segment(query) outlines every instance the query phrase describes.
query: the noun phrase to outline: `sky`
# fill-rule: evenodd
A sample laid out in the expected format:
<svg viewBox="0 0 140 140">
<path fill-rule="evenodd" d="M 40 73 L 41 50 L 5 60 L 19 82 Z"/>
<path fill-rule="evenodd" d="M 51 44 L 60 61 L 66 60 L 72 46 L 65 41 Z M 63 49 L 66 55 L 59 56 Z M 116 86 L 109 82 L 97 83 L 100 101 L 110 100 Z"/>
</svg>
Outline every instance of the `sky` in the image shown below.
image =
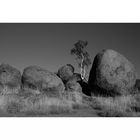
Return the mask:
<svg viewBox="0 0 140 140">
<path fill-rule="evenodd" d="M 124 23 L 81 23 L 23 23 L 0 23 L 0 63 L 7 63 L 17 68 L 22 72 L 25 67 L 32 65 L 37 65 L 42 67 L 48 70 L 53 72 L 57 72 L 60 67 L 66 64 L 72 64 L 75 68 L 77 73 L 79 70 L 74 56 L 71 56 L 70 51 L 74 46 L 74 44 L 79 40 L 84 40 L 88 41 L 87 51 L 89 52 L 92 62 L 97 53 L 104 49 L 111 49 L 115 50 L 124 55 L 127 59 L 133 63 L 137 71 L 139 78 L 140 76 L 140 24 L 130 23 L 132 24 Z"/>
</svg>

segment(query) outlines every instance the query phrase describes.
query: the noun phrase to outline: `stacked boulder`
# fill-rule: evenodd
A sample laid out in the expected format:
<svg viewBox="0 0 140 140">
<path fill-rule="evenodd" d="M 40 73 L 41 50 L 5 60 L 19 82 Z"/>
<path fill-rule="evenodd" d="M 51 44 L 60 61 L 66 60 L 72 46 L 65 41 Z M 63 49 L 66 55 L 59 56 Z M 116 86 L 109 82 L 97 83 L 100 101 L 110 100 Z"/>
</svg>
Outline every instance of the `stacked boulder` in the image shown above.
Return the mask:
<svg viewBox="0 0 140 140">
<path fill-rule="evenodd" d="M 47 70 L 38 66 L 30 66 L 24 69 L 22 77 L 20 71 L 13 67 L 7 64 L 1 64 L 0 67 L 0 94 L 7 94 L 16 93 L 14 94 L 20 93 L 21 88 L 21 86 L 24 91 L 32 92 L 34 94 L 39 94 L 44 93 L 48 95 L 49 96 L 53 96 L 62 97 L 65 90 L 70 93 L 74 93 L 75 95 L 75 99 L 80 100 L 82 99 L 83 93 L 90 96 L 91 91 L 93 95 L 99 94 L 103 96 L 107 96 L 126 95 L 132 93 L 136 86 L 140 91 L 140 83 L 138 79 L 136 83 L 136 80 L 137 76 L 136 71 L 132 63 L 119 53 L 113 50 L 103 50 L 97 54 L 93 62 L 88 81 L 88 83 L 84 81 L 81 79 L 81 75 L 77 73 L 74 73 L 74 67 L 70 64 L 65 65 L 60 68 L 57 73 L 57 74 L 50 72 Z"/>
<path fill-rule="evenodd" d="M 127 60 L 124 56 L 113 50 L 103 50 L 97 54 L 95 58 L 91 69 L 88 83 L 93 94 L 99 94 L 107 96 L 124 95 L 130 94 L 134 89 L 134 88 L 136 81 L 136 75 L 137 75 L 134 67 L 131 62 Z"/>
<path fill-rule="evenodd" d="M 88 88 L 88 84 L 84 82 L 81 78 L 81 75 L 77 73 L 74 73 L 74 68 L 71 64 L 67 64 L 67 65 L 61 67 L 58 71 L 58 76 L 61 78 L 65 85 L 66 91 L 69 95 L 70 96 L 72 97 L 72 101 L 73 99 L 74 101 L 79 103 L 82 102 L 83 97 L 83 93 L 89 93 L 85 95 L 90 95 L 90 94 L 89 90 L 85 92 L 85 84 Z M 84 84 L 84 88 L 83 86 Z"/>
<path fill-rule="evenodd" d="M 67 65 L 61 67 L 58 71 L 58 75 L 62 80 L 64 83 L 65 83 L 70 80 L 71 76 L 72 77 L 74 73 L 74 68 L 71 64 L 67 64 Z"/>
<path fill-rule="evenodd" d="M 16 94 L 20 92 L 21 86 L 21 75 L 20 71 L 13 67 L 7 64 L 1 64 L 0 67 L 0 94 Z"/>
<path fill-rule="evenodd" d="M 58 75 L 62 80 L 64 82 L 66 89 L 67 90 L 71 88 L 72 89 L 74 90 L 72 91 L 77 91 L 77 87 L 79 89 L 83 89 L 79 92 L 81 92 L 88 96 L 91 96 L 89 88 L 88 83 L 83 80 L 82 79 L 80 74 L 78 73 L 74 73 L 74 67 L 70 64 L 69 64 L 62 66 L 58 71 Z"/>
</svg>

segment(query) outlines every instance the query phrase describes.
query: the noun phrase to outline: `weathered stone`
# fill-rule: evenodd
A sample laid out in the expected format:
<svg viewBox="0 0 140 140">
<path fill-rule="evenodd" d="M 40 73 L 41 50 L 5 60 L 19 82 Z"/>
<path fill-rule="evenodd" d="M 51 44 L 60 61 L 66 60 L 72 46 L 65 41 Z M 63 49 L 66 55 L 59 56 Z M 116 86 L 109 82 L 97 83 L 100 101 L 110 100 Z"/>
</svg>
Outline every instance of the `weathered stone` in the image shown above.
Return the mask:
<svg viewBox="0 0 140 140">
<path fill-rule="evenodd" d="M 55 96 L 61 96 L 64 91 L 65 88 L 63 83 L 61 79 L 55 74 L 38 66 L 30 66 L 26 68 L 25 67 L 22 77 L 23 88 L 26 89 L 31 89 L 35 92 L 33 93 L 45 93 L 50 95 L 51 97 L 51 94 Z"/>
<path fill-rule="evenodd" d="M 66 85 L 66 90 L 69 91 L 73 91 L 82 92 L 82 89 L 79 83 L 75 81 L 71 80 L 67 82 Z"/>
<path fill-rule="evenodd" d="M 120 95 L 129 94 L 134 87 L 134 86 L 136 82 L 136 74 L 134 66 L 122 55 L 115 51 L 111 50 L 104 50 L 99 53 L 96 56 L 94 60 L 90 74 L 88 83 L 90 87 L 90 89 L 94 94 L 99 93 L 102 95 L 111 95 L 113 96 L 117 94 L 118 95 Z"/>
<path fill-rule="evenodd" d="M 61 67 L 58 71 L 58 75 L 62 80 L 65 84 L 71 77 L 72 77 L 74 72 L 74 68 L 71 64 L 67 64 L 67 65 Z"/>
<path fill-rule="evenodd" d="M 15 94 L 19 93 L 21 86 L 21 75 L 20 71 L 13 67 L 7 64 L 1 64 L 0 67 L 0 94 Z"/>
</svg>

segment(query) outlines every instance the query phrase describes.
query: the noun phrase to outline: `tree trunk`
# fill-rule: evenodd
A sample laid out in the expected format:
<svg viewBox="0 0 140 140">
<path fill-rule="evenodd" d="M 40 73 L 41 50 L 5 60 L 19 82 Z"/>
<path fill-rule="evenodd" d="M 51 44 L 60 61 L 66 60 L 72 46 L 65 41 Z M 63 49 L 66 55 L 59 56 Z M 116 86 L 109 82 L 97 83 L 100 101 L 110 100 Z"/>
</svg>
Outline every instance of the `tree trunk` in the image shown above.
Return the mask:
<svg viewBox="0 0 140 140">
<path fill-rule="evenodd" d="M 81 73 L 80 71 L 81 75 L 81 79 L 83 80 L 84 79 L 83 72 L 83 68 L 81 66 Z"/>
<path fill-rule="evenodd" d="M 84 60 L 84 56 L 82 54 L 81 67 L 81 73 L 80 71 L 82 80 L 84 80 L 85 76 L 85 67 L 83 65 Z"/>
<path fill-rule="evenodd" d="M 85 66 L 83 66 L 83 79 L 85 79 L 86 69 L 85 71 Z"/>
</svg>

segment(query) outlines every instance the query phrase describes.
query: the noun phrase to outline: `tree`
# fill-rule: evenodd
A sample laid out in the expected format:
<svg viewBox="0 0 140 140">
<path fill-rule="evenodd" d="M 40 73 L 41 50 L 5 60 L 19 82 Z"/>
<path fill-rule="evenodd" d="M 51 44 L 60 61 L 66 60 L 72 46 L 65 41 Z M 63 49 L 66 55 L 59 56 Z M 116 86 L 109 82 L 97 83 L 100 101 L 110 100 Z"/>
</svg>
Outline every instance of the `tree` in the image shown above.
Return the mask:
<svg viewBox="0 0 140 140">
<path fill-rule="evenodd" d="M 79 69 L 80 67 L 80 72 L 82 80 L 84 80 L 86 76 L 86 72 L 89 67 L 91 63 L 91 60 L 89 54 L 86 50 L 86 45 L 87 47 L 88 43 L 89 42 L 80 40 L 78 42 L 74 44 L 74 48 L 71 49 L 71 55 L 75 55 L 76 57 L 76 59 L 78 63 Z"/>
</svg>

